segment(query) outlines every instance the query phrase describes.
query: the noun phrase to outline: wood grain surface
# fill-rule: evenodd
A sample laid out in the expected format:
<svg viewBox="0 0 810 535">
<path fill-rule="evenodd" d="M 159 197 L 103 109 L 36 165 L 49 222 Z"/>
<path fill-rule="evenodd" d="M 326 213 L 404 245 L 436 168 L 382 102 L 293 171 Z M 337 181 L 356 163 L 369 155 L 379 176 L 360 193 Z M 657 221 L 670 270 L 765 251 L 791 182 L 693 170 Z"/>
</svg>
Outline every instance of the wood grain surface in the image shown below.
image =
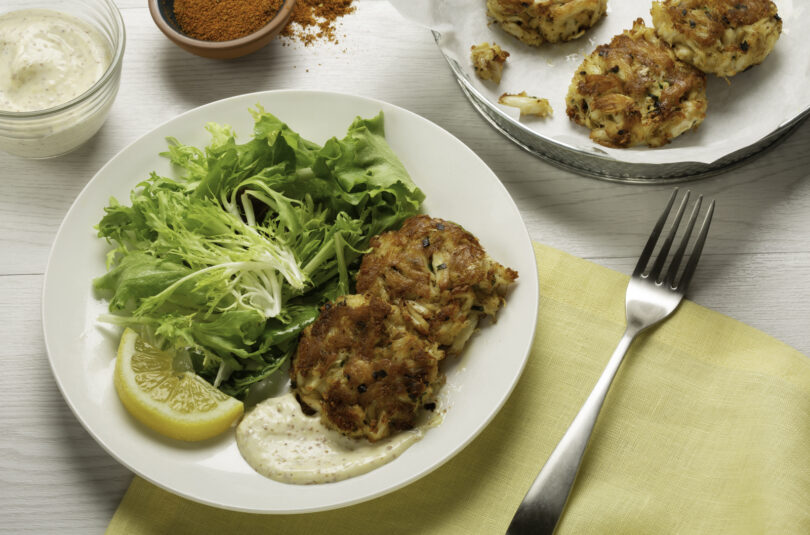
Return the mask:
<svg viewBox="0 0 810 535">
<path fill-rule="evenodd" d="M 406 21 L 384 0 L 358 0 L 357 11 L 339 23 L 339 44 L 320 43 L 306 47 L 295 41 L 277 41 L 251 56 L 225 62 L 194 57 L 174 46 L 155 28 L 143 0 L 119 0 L 128 35 L 120 92 L 106 124 L 92 140 L 71 154 L 51 160 L 27 160 L 0 153 L 0 354 L 3 366 L 0 412 L 0 533 L 102 533 L 132 476 L 92 439 L 66 405 L 51 374 L 42 338 L 40 295 L 49 249 L 62 218 L 79 192 L 105 162 L 138 137 L 177 114 L 218 99 L 253 91 L 279 89 L 323 89 L 374 97 L 404 107 L 442 126 L 479 154 L 505 184 L 520 209 L 533 239 L 629 274 L 650 227 L 668 197 L 671 186 L 630 186 L 599 181 L 565 172 L 519 149 L 490 127 L 465 100 L 428 31 Z M 810 179 L 810 121 L 774 148 L 728 173 L 684 185 L 718 201 L 712 232 L 689 296 L 696 302 L 754 326 L 808 354 L 810 350 Z"/>
</svg>

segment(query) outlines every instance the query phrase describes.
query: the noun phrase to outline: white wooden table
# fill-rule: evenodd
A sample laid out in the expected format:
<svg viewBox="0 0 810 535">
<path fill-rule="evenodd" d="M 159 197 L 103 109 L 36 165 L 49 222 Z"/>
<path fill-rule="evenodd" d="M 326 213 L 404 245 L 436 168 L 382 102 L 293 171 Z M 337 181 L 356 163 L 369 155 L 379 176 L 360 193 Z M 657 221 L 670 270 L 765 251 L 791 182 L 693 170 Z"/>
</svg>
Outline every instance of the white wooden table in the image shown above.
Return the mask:
<svg viewBox="0 0 810 535">
<path fill-rule="evenodd" d="M 414 111 L 450 131 L 479 154 L 507 186 L 522 212 L 533 239 L 629 274 L 650 226 L 669 194 L 670 186 L 629 186 L 603 182 L 562 171 L 520 150 L 487 125 L 462 95 L 428 32 L 400 18 L 385 0 L 359 0 L 357 12 L 343 20 L 340 43 L 304 47 L 296 42 L 284 47 L 279 41 L 251 56 L 226 63 L 198 58 L 177 49 L 155 28 L 143 0 L 119 0 L 128 33 L 121 89 L 108 121 L 96 137 L 72 154 L 52 160 L 30 161 L 0 153 L 0 360 L 2 367 L 0 407 L 0 532 L 100 533 L 105 528 L 132 476 L 94 442 L 65 404 L 49 369 L 41 332 L 40 293 L 48 252 L 59 224 L 77 194 L 102 165 L 130 142 L 174 115 L 215 100 L 247 92 L 289 88 L 333 90 L 378 98 Z M 691 299 L 758 328 L 810 355 L 810 122 L 805 122 L 791 136 L 767 153 L 726 174 L 688 184 L 691 189 L 717 199 L 718 206 L 708 245 L 692 288 Z"/>
</svg>

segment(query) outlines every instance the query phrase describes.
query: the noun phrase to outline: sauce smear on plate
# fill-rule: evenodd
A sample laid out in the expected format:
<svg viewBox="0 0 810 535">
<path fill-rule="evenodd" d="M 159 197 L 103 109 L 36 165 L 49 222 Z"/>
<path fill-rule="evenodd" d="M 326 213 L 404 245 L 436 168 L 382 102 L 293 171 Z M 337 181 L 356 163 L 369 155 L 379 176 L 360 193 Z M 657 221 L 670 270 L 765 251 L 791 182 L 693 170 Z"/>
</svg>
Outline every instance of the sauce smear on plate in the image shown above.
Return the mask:
<svg viewBox="0 0 810 535">
<path fill-rule="evenodd" d="M 303 413 L 292 393 L 268 399 L 258 404 L 243 418 L 236 430 L 236 440 L 240 452 L 249 465 L 262 475 L 280 482 L 298 484 L 315 484 L 339 481 L 368 472 L 393 460 L 413 444 L 422 438 L 424 430 L 417 428 L 374 443 L 346 437 L 335 431 L 328 429 L 321 423 L 318 415 L 308 416 Z"/>
</svg>

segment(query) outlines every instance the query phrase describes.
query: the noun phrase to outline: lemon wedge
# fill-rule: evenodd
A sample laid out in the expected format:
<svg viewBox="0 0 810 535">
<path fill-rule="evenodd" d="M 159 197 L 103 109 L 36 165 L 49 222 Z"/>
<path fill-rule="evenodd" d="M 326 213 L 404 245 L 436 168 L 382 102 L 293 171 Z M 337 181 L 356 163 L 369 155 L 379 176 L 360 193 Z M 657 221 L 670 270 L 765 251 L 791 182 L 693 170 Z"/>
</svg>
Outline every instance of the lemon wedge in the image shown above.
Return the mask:
<svg viewBox="0 0 810 535">
<path fill-rule="evenodd" d="M 168 437 L 186 441 L 198 441 L 213 437 L 227 430 L 244 412 L 243 403 L 221 392 L 193 372 L 176 363 L 173 353 L 161 351 L 149 345 L 133 330 L 125 329 L 119 345 L 114 375 L 114 383 L 120 399 L 130 414 L 150 428 Z"/>
</svg>

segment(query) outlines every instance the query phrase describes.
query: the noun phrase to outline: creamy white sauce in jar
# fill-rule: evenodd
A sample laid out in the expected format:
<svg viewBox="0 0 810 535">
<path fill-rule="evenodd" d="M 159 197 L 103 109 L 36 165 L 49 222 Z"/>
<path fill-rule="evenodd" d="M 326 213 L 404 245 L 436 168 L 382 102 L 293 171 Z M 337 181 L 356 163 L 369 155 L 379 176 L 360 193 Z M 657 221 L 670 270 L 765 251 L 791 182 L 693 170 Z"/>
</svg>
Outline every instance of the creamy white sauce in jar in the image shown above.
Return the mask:
<svg viewBox="0 0 810 535">
<path fill-rule="evenodd" d="M 249 465 L 262 475 L 280 482 L 298 484 L 313 484 L 339 481 L 362 474 L 387 463 L 396 458 L 410 446 L 422 438 L 424 431 L 419 428 L 401 433 L 375 443 L 349 438 L 327 428 L 321 423 L 318 415 L 306 416 L 291 393 L 261 402 L 245 415 L 236 430 L 236 440 L 240 452 Z"/>
<path fill-rule="evenodd" d="M 40 9 L 30 9 L 10 12 L 0 16 L 0 111 L 22 112 L 44 110 L 69 101 L 85 92 L 99 80 L 111 62 L 111 49 L 100 32 L 87 23 L 75 17 L 55 11 Z"/>
</svg>

